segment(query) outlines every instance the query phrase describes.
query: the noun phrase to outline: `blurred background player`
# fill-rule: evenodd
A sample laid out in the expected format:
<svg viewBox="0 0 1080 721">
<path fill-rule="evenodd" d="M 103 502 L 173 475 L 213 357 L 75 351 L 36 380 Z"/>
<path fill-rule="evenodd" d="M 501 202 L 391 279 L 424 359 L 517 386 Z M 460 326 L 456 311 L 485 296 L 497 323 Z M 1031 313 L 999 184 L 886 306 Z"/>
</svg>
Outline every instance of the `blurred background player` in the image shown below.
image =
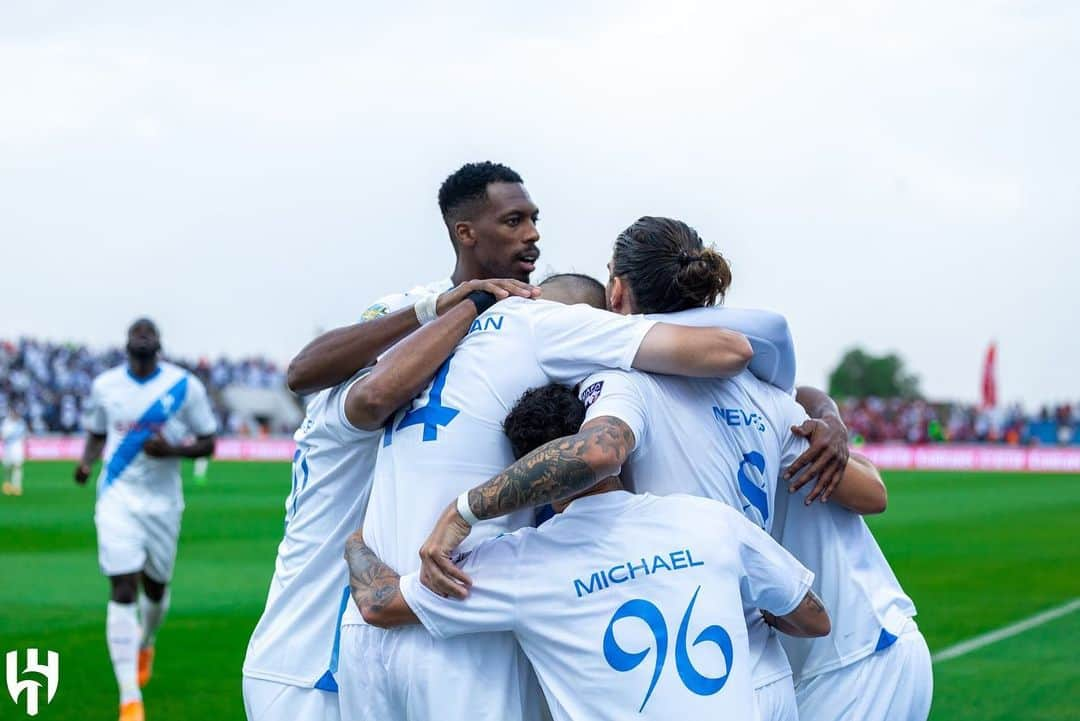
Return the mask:
<svg viewBox="0 0 1080 721">
<path fill-rule="evenodd" d="M 106 639 L 120 693 L 120 721 L 143 721 L 144 711 L 140 687 L 149 681 L 152 671 L 155 635 L 168 608 L 168 586 L 174 568 L 183 504 L 179 459 L 210 456 L 214 450 L 216 423 L 204 386 L 189 371 L 158 359 L 162 343 L 154 322 L 142 317 L 130 326 L 127 337 L 127 363 L 100 374 L 93 382 L 82 424 L 89 434 L 82 458 L 73 475 L 80 486 L 90 477 L 92 464 L 104 453 L 104 461 L 98 479 L 94 519 L 97 531 L 99 566 L 111 585 L 106 621 Z M 193 436 L 195 441 L 186 444 L 183 439 Z"/>
<path fill-rule="evenodd" d="M 683 495 L 663 497 L 627 493 L 615 475 L 554 504 L 559 515 L 542 526 L 501 535 L 477 546 L 463 565 L 475 581 L 466 600 L 450 600 L 421 586 L 416 572 L 401 578 L 374 555 L 357 532 L 347 550 L 354 598 L 369 623 L 385 627 L 421 622 L 437 638 L 493 631 L 512 631 L 535 666 L 556 720 L 710 718 L 753 719 L 755 704 L 743 608 L 745 603 L 780 615 L 788 632 L 817 637 L 829 633 L 829 616 L 809 588 L 813 576 L 771 538 L 730 507 L 711 500 Z M 576 432 L 584 418 L 584 406 L 569 386 L 547 385 L 524 394 L 503 424 L 517 457 L 541 444 Z"/>
<path fill-rule="evenodd" d="M 4 481 L 2 488 L 4 495 L 22 496 L 23 467 L 25 456 L 25 442 L 28 431 L 27 425 L 18 413 L 14 405 L 10 405 L 4 418 L 0 425 L 0 440 L 3 446 L 3 455 L 2 462 L 4 473 L 8 476 Z"/>
</svg>

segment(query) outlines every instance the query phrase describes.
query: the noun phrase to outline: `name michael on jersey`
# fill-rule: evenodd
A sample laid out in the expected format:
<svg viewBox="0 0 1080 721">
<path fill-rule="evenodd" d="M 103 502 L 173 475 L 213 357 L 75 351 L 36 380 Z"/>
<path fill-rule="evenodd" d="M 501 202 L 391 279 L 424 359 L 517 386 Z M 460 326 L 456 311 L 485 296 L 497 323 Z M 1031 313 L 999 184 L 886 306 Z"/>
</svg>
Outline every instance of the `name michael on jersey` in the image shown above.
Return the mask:
<svg viewBox="0 0 1080 721">
<path fill-rule="evenodd" d="M 662 554 L 655 554 L 650 562 L 642 556 L 639 563 L 628 561 L 605 570 L 599 570 L 592 573 L 587 583 L 580 579 L 574 579 L 574 588 L 578 598 L 591 593 L 609 588 L 611 584 L 619 584 L 663 571 L 676 571 L 704 565 L 703 561 L 694 561 L 690 549 L 684 549 Z"/>
</svg>

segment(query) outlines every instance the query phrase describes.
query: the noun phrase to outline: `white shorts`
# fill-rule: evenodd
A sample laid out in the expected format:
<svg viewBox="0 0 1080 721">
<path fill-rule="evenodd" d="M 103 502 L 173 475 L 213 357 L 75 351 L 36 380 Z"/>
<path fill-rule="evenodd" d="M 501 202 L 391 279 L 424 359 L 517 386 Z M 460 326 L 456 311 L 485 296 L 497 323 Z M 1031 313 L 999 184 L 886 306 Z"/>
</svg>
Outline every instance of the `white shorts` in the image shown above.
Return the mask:
<svg viewBox="0 0 1080 721">
<path fill-rule="evenodd" d="M 933 689 L 933 680 L 930 653 L 924 638 L 912 621 L 892 645 L 850 665 L 800 682 L 795 690 L 801 721 L 926 721 L 930 711 Z"/>
<path fill-rule="evenodd" d="M 443 640 L 434 638 L 422 626 L 416 625 L 389 630 L 351 624 L 342 626 L 339 666 L 337 674 L 342 721 L 539 721 L 546 707 L 532 668 L 511 633 L 471 634 Z"/>
<path fill-rule="evenodd" d="M 755 689 L 755 694 L 758 711 L 758 717 L 760 721 L 799 721 L 795 691 L 791 675 Z"/>
<path fill-rule="evenodd" d="M 106 493 L 97 500 L 94 519 L 97 532 L 99 565 L 104 576 L 115 576 L 142 572 L 151 579 L 160 583 L 171 581 L 175 562 L 182 510 L 178 508 L 158 512 L 132 511 L 117 494 Z"/>
<path fill-rule="evenodd" d="M 244 676 L 242 685 L 245 710 L 248 721 L 305 721 L 309 719 L 316 721 L 339 721 L 338 699 L 336 694 L 318 689 L 308 688 L 252 678 Z"/>
<path fill-rule="evenodd" d="M 8 450 L 3 453 L 2 464 L 7 467 L 18 467 L 24 465 L 24 453 L 21 448 Z"/>
</svg>

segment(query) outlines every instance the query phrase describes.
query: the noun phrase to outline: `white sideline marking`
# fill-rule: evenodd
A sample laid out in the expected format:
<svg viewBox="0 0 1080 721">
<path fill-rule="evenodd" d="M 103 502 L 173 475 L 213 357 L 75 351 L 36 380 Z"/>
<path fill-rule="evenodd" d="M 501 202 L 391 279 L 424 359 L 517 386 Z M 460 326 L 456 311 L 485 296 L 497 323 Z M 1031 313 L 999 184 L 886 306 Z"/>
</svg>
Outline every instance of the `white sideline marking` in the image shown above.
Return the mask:
<svg viewBox="0 0 1080 721">
<path fill-rule="evenodd" d="M 938 663 L 962 656 L 998 641 L 1014 636 L 1080 609 L 1080 598 L 1076 598 L 1060 606 L 1042 612 L 1031 617 L 951 646 L 933 655 L 931 661 Z"/>
</svg>

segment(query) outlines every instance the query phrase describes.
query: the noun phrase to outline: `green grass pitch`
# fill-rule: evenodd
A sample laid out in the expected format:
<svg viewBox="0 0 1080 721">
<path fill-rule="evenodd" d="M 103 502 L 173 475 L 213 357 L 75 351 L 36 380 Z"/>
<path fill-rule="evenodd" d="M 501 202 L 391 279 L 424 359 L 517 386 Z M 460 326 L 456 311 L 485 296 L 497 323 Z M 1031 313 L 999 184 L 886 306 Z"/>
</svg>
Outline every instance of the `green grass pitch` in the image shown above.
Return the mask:
<svg viewBox="0 0 1080 721">
<path fill-rule="evenodd" d="M 1080 597 L 1080 476 L 1044 474 L 889 473 L 890 511 L 870 522 L 894 569 L 920 610 L 918 622 L 933 651 Z M 196 486 L 185 472 L 187 502 L 170 613 L 159 635 L 155 677 L 144 693 L 149 721 L 222 720 L 243 719 L 240 667 L 250 633 L 262 607 L 283 522 L 283 500 L 289 486 L 288 464 L 212 463 L 207 484 Z M 116 718 L 117 697 L 103 636 L 107 582 L 98 574 L 92 516 L 94 488 L 78 488 L 70 481 L 71 463 L 28 463 L 23 498 L 0 497 L 0 652 L 35 647 L 60 651 L 62 672 L 57 698 L 36 717 L 44 721 Z M 1076 682 L 1076 650 L 1080 645 L 1080 612 L 936 666 L 933 721 L 1048 721 L 1080 718 L 1080 686 Z M 0 719 L 28 718 L 0 692 Z"/>
</svg>

